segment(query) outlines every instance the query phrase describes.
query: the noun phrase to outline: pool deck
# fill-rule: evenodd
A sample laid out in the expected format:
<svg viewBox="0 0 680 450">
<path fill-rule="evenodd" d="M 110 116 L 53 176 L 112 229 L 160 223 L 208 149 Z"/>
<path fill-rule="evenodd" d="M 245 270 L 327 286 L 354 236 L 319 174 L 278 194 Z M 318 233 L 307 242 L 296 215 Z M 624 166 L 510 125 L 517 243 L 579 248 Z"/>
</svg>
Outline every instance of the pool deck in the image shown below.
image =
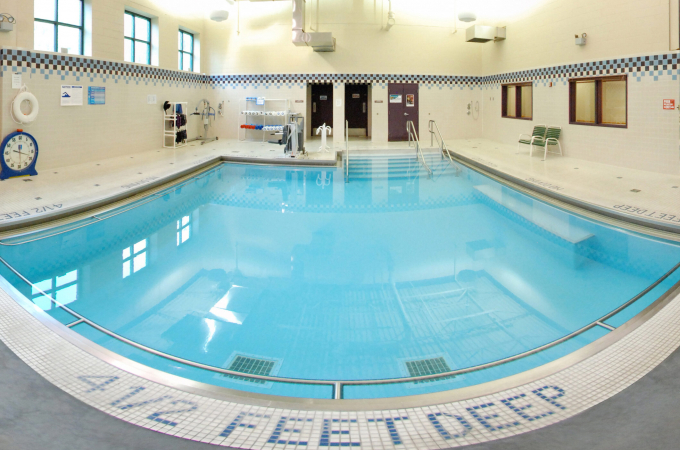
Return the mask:
<svg viewBox="0 0 680 450">
<path fill-rule="evenodd" d="M 680 340 L 680 285 L 654 310 L 647 311 L 643 320 L 621 326 L 612 345 L 593 343 L 588 357 L 579 361 L 574 355 L 504 381 L 489 393 L 488 386 L 474 387 L 462 393 L 433 394 L 427 406 L 417 405 L 408 397 L 398 406 L 389 401 L 341 403 L 290 402 L 222 393 L 142 366 L 94 345 L 54 321 L 33 305 L 16 301 L 0 285 L 0 339 L 17 358 L 0 346 L 0 404 L 0 422 L 15 424 L 8 431 L 0 425 L 0 447 L 11 449 L 51 444 L 54 448 L 86 448 L 91 440 L 106 436 L 101 448 L 203 448 L 200 443 L 248 449 L 325 448 L 344 445 L 374 449 L 432 449 L 481 444 L 481 448 L 609 448 L 626 449 L 673 445 L 677 429 L 658 426 L 677 421 L 671 415 L 679 398 L 674 386 Z M 272 149 L 260 144 L 219 141 L 219 145 L 191 146 L 175 151 L 159 150 L 42 172 L 28 182 L 18 178 L 0 183 L 1 214 L 10 214 L 4 225 L 18 226 L 53 215 L 55 210 L 77 209 L 116 196 L 125 196 L 172 179 L 233 154 L 243 162 L 274 160 Z M 642 208 L 655 212 L 647 218 L 666 225 L 674 223 L 668 216 L 680 216 L 680 175 L 663 175 L 598 164 L 566 157 L 531 157 L 514 146 L 479 140 L 446 142 L 456 155 L 471 163 L 483 164 L 486 169 L 604 208 L 620 211 L 623 204 L 640 210 L 624 209 L 623 214 L 637 214 Z M 656 425 L 660 433 L 643 442 L 621 439 L 622 434 L 598 434 L 598 427 L 612 432 L 641 424 Z M 351 152 L 412 152 L 405 143 L 385 145 L 350 140 Z M 15 431 L 28 429 L 22 419 L 39 426 L 54 422 L 60 438 L 45 440 L 46 434 Z M 84 429 L 58 426 L 60 419 L 38 413 L 45 409 L 67 420 L 83 420 Z M 313 157 L 335 166 L 335 152 L 321 153 Z M 175 444 L 166 436 L 156 439 L 147 430 L 186 439 Z M 11 379 L 15 369 L 28 374 L 20 380 Z M 58 203 L 61 208 L 40 209 Z M 669 363 L 663 361 L 671 355 L 676 357 Z M 668 392 L 656 386 L 669 386 Z"/>
<path fill-rule="evenodd" d="M 250 163 L 337 166 L 337 152 L 344 150 L 344 145 L 336 143 L 333 151 L 319 152 L 316 148 L 318 142 L 314 140 L 307 141 L 308 157 L 303 159 L 284 158 L 282 146 L 233 140 L 221 140 L 204 145 L 194 142 L 181 149 L 159 149 L 92 162 L 44 170 L 40 169 L 37 177 L 9 179 L 0 183 L 0 232 L 98 206 L 134 195 L 221 160 Z M 680 174 L 661 174 L 597 163 L 573 158 L 550 155 L 545 162 L 541 153 L 530 157 L 528 147 L 524 146 L 518 151 L 517 146 L 481 139 L 447 141 L 454 155 L 473 165 L 516 181 L 547 194 L 572 200 L 583 205 L 589 205 L 637 222 L 680 232 Z M 374 143 L 365 139 L 350 138 L 350 156 L 365 153 L 413 153 L 406 142 L 392 143 Z M 424 148 L 426 152 L 438 151 L 432 148 Z M 429 140 L 422 145 L 429 147 Z"/>
</svg>

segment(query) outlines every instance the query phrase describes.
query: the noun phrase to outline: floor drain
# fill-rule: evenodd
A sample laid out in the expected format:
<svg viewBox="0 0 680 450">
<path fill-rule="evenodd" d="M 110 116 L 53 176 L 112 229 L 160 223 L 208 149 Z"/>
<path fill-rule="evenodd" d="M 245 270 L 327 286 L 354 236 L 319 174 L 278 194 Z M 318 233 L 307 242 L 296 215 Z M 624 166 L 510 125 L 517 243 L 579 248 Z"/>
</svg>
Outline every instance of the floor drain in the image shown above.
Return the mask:
<svg viewBox="0 0 680 450">
<path fill-rule="evenodd" d="M 672 188 L 678 188 L 678 186 L 672 186 Z"/>
<path fill-rule="evenodd" d="M 35 200 L 41 200 L 41 197 L 36 197 Z"/>
<path fill-rule="evenodd" d="M 24 179 L 23 181 L 26 182 L 30 182 L 34 180 L 29 179 Z"/>
<path fill-rule="evenodd" d="M 631 192 L 636 192 L 634 193 L 641 192 L 641 190 L 637 189 L 631 189 Z"/>
<path fill-rule="evenodd" d="M 622 179 L 622 177 L 617 177 L 617 179 Z"/>
<path fill-rule="evenodd" d="M 229 370 L 246 374 L 269 376 L 274 368 L 275 361 L 273 361 L 237 355 L 227 369 Z M 265 384 L 266 380 L 260 380 L 232 375 L 225 375 L 226 377 L 259 384 Z"/>
<path fill-rule="evenodd" d="M 450 372 L 451 370 L 445 359 L 442 357 L 428 359 L 411 361 L 406 361 L 405 364 L 410 376 L 413 377 L 436 374 L 441 373 Z M 450 376 L 448 377 L 413 382 L 416 384 L 431 382 L 454 378 L 454 376 Z"/>
</svg>

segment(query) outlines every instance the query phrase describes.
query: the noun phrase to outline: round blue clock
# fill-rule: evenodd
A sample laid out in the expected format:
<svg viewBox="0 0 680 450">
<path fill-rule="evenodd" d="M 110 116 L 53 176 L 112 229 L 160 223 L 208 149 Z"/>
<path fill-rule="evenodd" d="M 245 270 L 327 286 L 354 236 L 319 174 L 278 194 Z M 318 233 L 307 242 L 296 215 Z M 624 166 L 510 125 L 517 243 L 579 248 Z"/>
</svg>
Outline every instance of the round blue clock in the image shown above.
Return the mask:
<svg viewBox="0 0 680 450">
<path fill-rule="evenodd" d="M 38 144 L 34 137 L 22 130 L 17 130 L 6 137 L 0 146 L 0 150 L 2 157 L 0 161 L 0 180 L 4 180 L 9 178 L 23 176 L 34 176 L 38 174 L 35 168 L 38 156 Z"/>
</svg>

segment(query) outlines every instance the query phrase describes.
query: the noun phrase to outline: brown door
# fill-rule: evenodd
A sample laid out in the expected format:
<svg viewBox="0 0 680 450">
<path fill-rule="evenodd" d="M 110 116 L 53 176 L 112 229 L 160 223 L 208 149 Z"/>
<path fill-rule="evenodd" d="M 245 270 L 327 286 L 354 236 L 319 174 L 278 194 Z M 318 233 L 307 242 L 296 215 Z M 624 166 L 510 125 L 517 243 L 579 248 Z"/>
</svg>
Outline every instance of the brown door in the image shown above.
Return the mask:
<svg viewBox="0 0 680 450">
<path fill-rule="evenodd" d="M 368 85 L 362 84 L 345 84 L 345 117 L 349 124 L 349 129 L 353 129 L 364 130 L 363 135 L 367 136 L 368 120 Z M 356 133 L 352 135 L 357 135 Z"/>
<path fill-rule="evenodd" d="M 314 84 L 311 86 L 312 92 L 312 108 L 311 131 L 311 136 L 315 135 L 316 129 L 324 124 L 333 127 L 333 84 Z"/>
<path fill-rule="evenodd" d="M 406 125 L 408 121 L 413 121 L 416 131 L 418 130 L 419 103 L 418 96 L 418 84 L 394 83 L 390 83 L 388 87 L 388 113 L 389 117 L 388 122 L 388 141 L 404 141 L 408 140 L 408 135 Z"/>
</svg>

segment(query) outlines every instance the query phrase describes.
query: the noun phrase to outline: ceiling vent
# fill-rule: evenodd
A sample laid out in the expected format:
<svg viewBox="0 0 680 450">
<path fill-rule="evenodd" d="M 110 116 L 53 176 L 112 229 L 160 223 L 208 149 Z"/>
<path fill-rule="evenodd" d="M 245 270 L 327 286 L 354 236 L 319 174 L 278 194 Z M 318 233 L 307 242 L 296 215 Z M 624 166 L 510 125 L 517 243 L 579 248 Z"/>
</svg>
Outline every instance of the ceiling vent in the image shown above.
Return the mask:
<svg viewBox="0 0 680 450">
<path fill-rule="evenodd" d="M 484 43 L 491 41 L 498 41 L 506 39 L 506 27 L 498 27 L 475 25 L 466 29 L 466 42 Z"/>
<path fill-rule="evenodd" d="M 295 46 L 307 46 L 312 47 L 315 52 L 334 52 L 336 47 L 336 41 L 331 32 L 317 32 L 309 33 L 305 32 L 305 0 L 292 0 L 293 9 L 292 12 L 293 18 L 292 41 Z"/>
</svg>

